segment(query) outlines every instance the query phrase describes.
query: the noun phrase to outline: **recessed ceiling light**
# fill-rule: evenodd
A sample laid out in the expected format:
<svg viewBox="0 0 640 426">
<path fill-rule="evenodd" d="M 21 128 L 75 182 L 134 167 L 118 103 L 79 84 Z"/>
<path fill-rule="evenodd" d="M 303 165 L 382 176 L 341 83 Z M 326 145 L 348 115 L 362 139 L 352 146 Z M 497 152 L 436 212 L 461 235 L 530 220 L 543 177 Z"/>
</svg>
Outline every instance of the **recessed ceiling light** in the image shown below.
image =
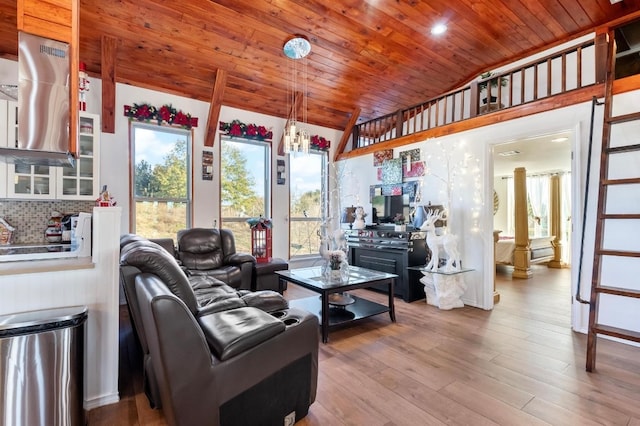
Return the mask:
<svg viewBox="0 0 640 426">
<path fill-rule="evenodd" d="M 431 34 L 435 35 L 439 35 L 444 33 L 447 29 L 447 26 L 444 24 L 439 23 L 441 24 L 436 24 L 431 30 Z"/>
<path fill-rule="evenodd" d="M 516 155 L 520 153 L 521 152 L 514 150 L 509 151 L 500 152 L 497 154 L 504 157 Z"/>
<path fill-rule="evenodd" d="M 559 138 L 555 138 L 550 141 L 552 142 L 563 142 L 568 140 L 568 137 L 557 137 Z"/>
</svg>

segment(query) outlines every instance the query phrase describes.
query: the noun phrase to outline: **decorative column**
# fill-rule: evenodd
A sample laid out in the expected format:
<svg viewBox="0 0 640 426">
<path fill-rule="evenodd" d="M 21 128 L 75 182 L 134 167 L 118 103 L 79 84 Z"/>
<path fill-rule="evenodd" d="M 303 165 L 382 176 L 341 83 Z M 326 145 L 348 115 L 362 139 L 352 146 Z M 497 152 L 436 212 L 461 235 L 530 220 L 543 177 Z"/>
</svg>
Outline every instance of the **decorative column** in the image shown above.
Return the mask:
<svg viewBox="0 0 640 426">
<path fill-rule="evenodd" d="M 514 270 L 512 276 L 514 278 L 520 278 L 527 279 L 532 277 L 532 271 L 530 265 L 530 256 L 528 226 L 527 203 L 526 170 L 524 167 L 519 167 L 514 170 L 514 190 L 515 198 L 514 202 L 515 212 L 515 247 L 513 256 Z"/>
<path fill-rule="evenodd" d="M 554 258 L 546 265 L 551 268 L 562 268 L 562 249 L 561 234 L 562 230 L 561 221 L 561 188 L 559 175 L 552 175 L 550 178 L 550 235 L 554 237 L 552 245 L 554 249 Z"/>
</svg>

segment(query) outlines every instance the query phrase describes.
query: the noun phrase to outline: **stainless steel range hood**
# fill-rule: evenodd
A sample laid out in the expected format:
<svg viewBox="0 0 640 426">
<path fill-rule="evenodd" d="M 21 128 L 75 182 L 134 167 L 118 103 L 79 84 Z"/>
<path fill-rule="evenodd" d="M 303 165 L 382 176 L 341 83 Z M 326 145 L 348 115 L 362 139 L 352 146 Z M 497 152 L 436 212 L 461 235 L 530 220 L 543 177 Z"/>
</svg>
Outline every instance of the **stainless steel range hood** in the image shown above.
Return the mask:
<svg viewBox="0 0 640 426">
<path fill-rule="evenodd" d="M 69 44 L 40 37 L 20 31 L 18 65 L 19 69 L 18 100 L 18 139 L 16 147 L 0 148 L 0 158 L 9 163 L 74 167 L 75 159 L 69 151 L 70 144 L 69 133 L 69 67 Z"/>
<path fill-rule="evenodd" d="M 0 159 L 4 160 L 6 163 L 13 164 L 39 165 L 68 167 L 75 168 L 75 157 L 69 152 L 61 152 L 32 149 L 12 148 L 0 148 Z"/>
</svg>

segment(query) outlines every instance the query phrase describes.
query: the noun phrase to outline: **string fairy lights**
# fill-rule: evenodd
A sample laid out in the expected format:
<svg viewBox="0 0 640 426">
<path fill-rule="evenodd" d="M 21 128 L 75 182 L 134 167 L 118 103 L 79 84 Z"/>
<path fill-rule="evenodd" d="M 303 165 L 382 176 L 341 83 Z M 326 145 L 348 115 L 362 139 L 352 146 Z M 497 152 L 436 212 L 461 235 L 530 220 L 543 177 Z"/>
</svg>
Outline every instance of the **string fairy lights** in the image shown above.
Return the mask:
<svg viewBox="0 0 640 426">
<path fill-rule="evenodd" d="M 480 164 L 480 160 L 467 150 L 465 141 L 461 140 L 445 146 L 439 141 L 432 145 L 437 147 L 437 153 L 427 155 L 428 163 L 441 166 L 442 172 L 440 173 L 432 167 L 428 168 L 426 175 L 434 177 L 444 184 L 439 191 L 439 197 L 445 207 L 447 224 L 451 224 L 451 211 L 453 203 L 453 197 L 456 196 L 456 204 L 463 205 L 467 199 L 471 201 L 470 214 L 472 221 L 470 231 L 477 234 L 481 231 L 480 222 L 481 214 L 484 204 L 482 193 L 482 176 Z"/>
</svg>

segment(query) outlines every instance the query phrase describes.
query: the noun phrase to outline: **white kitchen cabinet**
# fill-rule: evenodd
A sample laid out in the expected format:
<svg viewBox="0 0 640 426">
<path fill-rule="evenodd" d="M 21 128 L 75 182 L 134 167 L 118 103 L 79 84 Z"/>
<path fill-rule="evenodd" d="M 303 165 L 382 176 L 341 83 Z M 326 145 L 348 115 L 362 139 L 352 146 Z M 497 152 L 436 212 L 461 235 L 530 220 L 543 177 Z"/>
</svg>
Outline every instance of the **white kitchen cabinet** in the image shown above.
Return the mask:
<svg viewBox="0 0 640 426">
<path fill-rule="evenodd" d="M 4 173 L 0 167 L 0 176 L 7 176 L 7 184 L 4 195 L 0 188 L 0 197 L 43 200 L 47 199 L 94 200 L 99 196 L 99 157 L 100 124 L 98 115 L 80 112 L 80 126 L 78 134 L 78 151 L 75 167 L 58 167 L 38 165 L 5 164 Z M 17 102 L 7 102 L 6 125 L 7 129 L 5 143 L 9 146 L 15 146 L 17 139 Z M 4 116 L 0 108 L 0 118 Z"/>
<path fill-rule="evenodd" d="M 57 168 L 56 198 L 61 199 L 71 199 L 94 200 L 98 198 L 99 182 L 99 163 L 100 121 L 98 115 L 84 112 L 79 113 L 78 153 L 75 168 L 67 168 L 61 167 Z"/>
<path fill-rule="evenodd" d="M 55 167 L 36 165 L 7 164 L 7 198 L 34 199 L 51 199 L 55 198 Z M 7 104 L 7 146 L 15 148 L 17 145 L 17 134 L 18 130 L 17 125 L 17 102 L 9 101 Z"/>
<path fill-rule="evenodd" d="M 7 183 L 8 181 L 7 194 L 8 198 L 29 199 L 55 199 L 55 179 L 56 167 L 38 165 L 8 164 Z"/>
</svg>

